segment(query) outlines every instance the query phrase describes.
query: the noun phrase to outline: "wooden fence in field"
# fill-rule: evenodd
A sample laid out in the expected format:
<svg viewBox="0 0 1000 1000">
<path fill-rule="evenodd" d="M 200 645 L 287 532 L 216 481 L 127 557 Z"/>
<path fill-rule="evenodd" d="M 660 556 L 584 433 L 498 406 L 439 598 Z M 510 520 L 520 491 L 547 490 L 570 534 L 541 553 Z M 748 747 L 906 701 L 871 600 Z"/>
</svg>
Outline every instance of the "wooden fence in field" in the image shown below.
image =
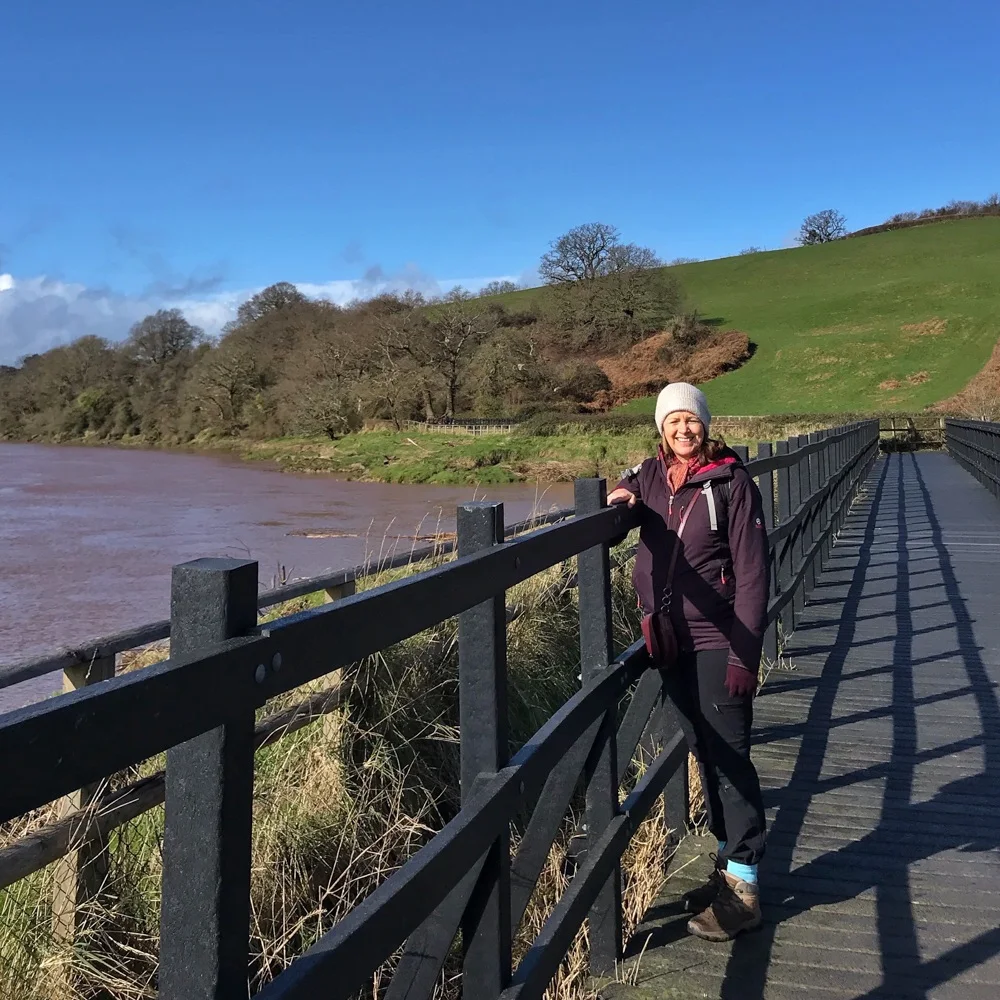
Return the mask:
<svg viewBox="0 0 1000 1000">
<path fill-rule="evenodd" d="M 933 414 L 890 414 L 878 418 L 880 432 L 888 450 L 912 449 L 926 447 L 944 447 L 946 417 Z M 524 421 L 519 418 L 471 418 L 437 423 L 418 421 L 403 421 L 403 430 L 420 433 L 474 435 L 511 434 Z M 761 416 L 720 415 L 713 418 L 712 425 L 719 434 L 736 433 L 765 421 L 771 424 L 792 424 L 810 421 L 823 422 L 823 416 L 795 415 L 784 417 L 780 415 L 771 417 Z"/>
</svg>

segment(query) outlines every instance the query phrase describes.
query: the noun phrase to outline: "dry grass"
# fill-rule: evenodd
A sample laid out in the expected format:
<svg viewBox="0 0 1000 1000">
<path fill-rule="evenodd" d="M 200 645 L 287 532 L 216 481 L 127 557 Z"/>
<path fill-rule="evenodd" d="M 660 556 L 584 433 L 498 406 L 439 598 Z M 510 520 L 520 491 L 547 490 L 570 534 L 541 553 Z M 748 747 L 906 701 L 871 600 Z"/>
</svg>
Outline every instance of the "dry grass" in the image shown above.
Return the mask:
<svg viewBox="0 0 1000 1000">
<path fill-rule="evenodd" d="M 252 873 L 251 990 L 262 987 L 425 844 L 458 810 L 457 627 L 453 619 L 351 668 L 348 704 L 260 750 L 256 758 Z M 122 827 L 111 840 L 109 876 L 72 946 L 60 945 L 51 934 L 52 865 L 0 892 L 0 1000 L 138 1000 L 156 995 L 163 811 L 159 806 Z M 567 563 L 526 581 L 507 596 L 521 610 L 509 626 L 511 742 L 519 746 L 577 687 L 577 593 L 567 586 L 573 567 Z M 624 859 L 628 930 L 635 926 L 656 894 L 665 865 L 666 835 L 661 809 L 644 824 Z M 515 945 L 521 955 L 568 884 L 566 856 L 573 816 L 552 849 Z M 594 996 L 586 971 L 586 938 L 580 934 L 547 994 L 550 1000 L 585 1000 Z M 624 567 L 615 572 L 615 622 L 621 645 L 634 635 L 634 600 Z M 54 818 L 53 806 L 0 828 L 0 848 Z M 269 703 L 269 715 L 331 684 L 331 674 Z M 457 997 L 460 965 L 456 948 L 445 966 L 437 997 Z M 137 669 L 166 656 L 167 644 L 157 644 L 125 658 L 124 669 Z M 114 777 L 114 787 L 163 768 L 161 756 Z M 380 997 L 389 968 L 376 975 L 365 997 Z M 303 598 L 271 613 L 288 614 L 312 603 Z M 397 571 L 364 581 L 370 588 L 406 571 Z M 630 783 L 642 767 L 630 768 Z"/>
<path fill-rule="evenodd" d="M 947 331 L 947 320 L 939 317 L 934 317 L 930 319 L 916 323 L 903 324 L 900 328 L 901 332 L 912 337 L 941 336 Z"/>
<path fill-rule="evenodd" d="M 998 341 L 989 360 L 982 370 L 971 379 L 960 393 L 934 407 L 935 411 L 951 414 L 957 414 L 971 418 L 992 421 L 1000 420 L 1000 341 Z"/>
</svg>

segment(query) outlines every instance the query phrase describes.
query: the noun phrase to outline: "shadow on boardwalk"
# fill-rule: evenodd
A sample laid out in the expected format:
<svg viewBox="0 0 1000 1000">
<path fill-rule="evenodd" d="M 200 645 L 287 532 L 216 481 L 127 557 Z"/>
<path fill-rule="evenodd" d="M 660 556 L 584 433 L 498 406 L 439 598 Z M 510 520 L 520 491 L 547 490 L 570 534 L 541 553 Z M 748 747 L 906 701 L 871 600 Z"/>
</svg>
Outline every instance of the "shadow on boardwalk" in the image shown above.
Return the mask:
<svg viewBox="0 0 1000 1000">
<path fill-rule="evenodd" d="M 771 819 L 768 852 L 761 872 L 765 927 L 721 949 L 688 939 L 678 898 L 689 879 L 673 879 L 632 943 L 633 952 L 644 950 L 637 990 L 612 989 L 609 997 L 715 996 L 731 1000 L 792 997 L 911 998 L 1000 996 L 1000 713 L 995 682 L 1000 673 L 1000 572 L 995 571 L 1000 505 L 946 455 L 894 456 L 876 466 L 865 502 L 856 507 L 790 648 L 797 671 L 773 675 L 757 703 L 755 751 Z"/>
</svg>

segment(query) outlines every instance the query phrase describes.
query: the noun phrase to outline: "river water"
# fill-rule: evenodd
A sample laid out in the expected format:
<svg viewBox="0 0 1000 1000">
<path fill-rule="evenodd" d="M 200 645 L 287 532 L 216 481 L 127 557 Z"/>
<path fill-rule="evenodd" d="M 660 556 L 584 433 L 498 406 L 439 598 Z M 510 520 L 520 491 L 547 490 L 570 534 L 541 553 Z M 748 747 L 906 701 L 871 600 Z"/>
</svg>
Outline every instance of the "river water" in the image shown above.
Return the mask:
<svg viewBox="0 0 1000 1000">
<path fill-rule="evenodd" d="M 330 477 L 298 476 L 228 457 L 127 449 L 0 444 L 0 665 L 74 645 L 118 630 L 169 617 L 170 570 L 173 564 L 204 556 L 231 556 L 257 559 L 261 589 L 270 589 L 280 577 L 307 577 L 425 544 L 411 536 L 454 530 L 456 504 L 473 499 L 503 500 L 507 524 L 572 502 L 572 485 L 461 487 L 409 486 L 347 482 Z M 42 698 L 58 688 L 62 676 L 57 674 L 0 690 L 0 712 Z"/>
</svg>

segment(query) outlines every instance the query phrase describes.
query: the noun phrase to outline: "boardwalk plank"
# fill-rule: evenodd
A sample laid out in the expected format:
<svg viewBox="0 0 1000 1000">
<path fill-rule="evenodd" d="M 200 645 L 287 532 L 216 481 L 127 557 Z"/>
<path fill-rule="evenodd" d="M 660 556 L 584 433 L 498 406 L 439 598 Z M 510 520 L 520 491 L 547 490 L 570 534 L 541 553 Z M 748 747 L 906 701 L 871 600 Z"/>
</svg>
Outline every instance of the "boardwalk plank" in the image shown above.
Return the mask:
<svg viewBox="0 0 1000 1000">
<path fill-rule="evenodd" d="M 673 874 L 632 942 L 627 973 L 636 983 L 605 985 L 601 995 L 611 1000 L 702 997 L 729 1000 L 952 1000 L 993 1000 L 1000 995 L 1000 694 L 1000 503 L 944 453 L 893 456 L 879 462 L 836 544 L 788 649 L 793 669 L 773 672 L 755 704 L 755 756 L 761 776 L 770 827 L 768 853 L 761 869 L 765 924 L 759 931 L 718 947 L 687 937 L 678 897 L 707 873 L 710 838 L 689 837 L 680 847 Z"/>
</svg>

